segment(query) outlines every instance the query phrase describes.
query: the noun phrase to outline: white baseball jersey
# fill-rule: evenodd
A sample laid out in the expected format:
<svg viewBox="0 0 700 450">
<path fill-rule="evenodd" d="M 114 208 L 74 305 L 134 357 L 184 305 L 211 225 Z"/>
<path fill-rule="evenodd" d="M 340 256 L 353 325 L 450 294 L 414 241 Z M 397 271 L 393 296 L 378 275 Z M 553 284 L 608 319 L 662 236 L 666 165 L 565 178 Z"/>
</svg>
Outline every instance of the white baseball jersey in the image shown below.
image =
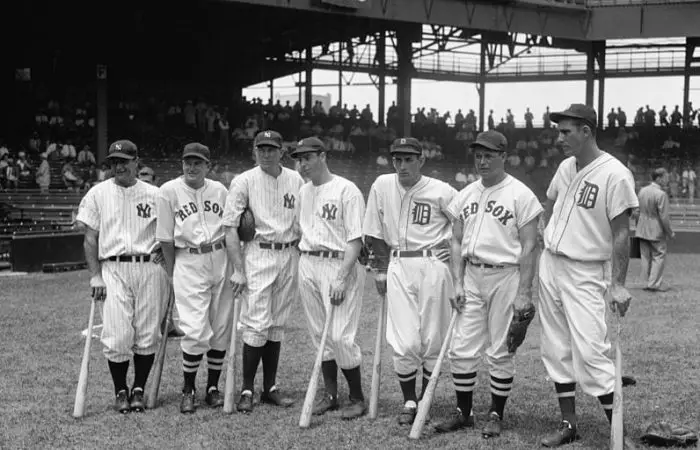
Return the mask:
<svg viewBox="0 0 700 450">
<path fill-rule="evenodd" d="M 156 200 L 158 192 L 158 188 L 144 182 L 137 180 L 135 185 L 127 188 L 120 186 L 112 179 L 96 185 L 91 188 L 81 200 L 76 220 L 99 232 L 99 243 L 98 256 L 100 260 L 119 255 L 136 255 L 149 254 L 156 245 L 156 219 L 157 215 Z"/>
<path fill-rule="evenodd" d="M 174 242 L 175 248 L 196 248 L 206 244 L 213 243 L 224 239 L 225 233 L 223 226 L 223 218 L 227 192 L 226 188 L 220 183 L 206 178 L 203 188 L 193 189 L 186 184 L 184 178 L 180 177 L 165 183 L 161 187 L 157 202 L 159 217 L 156 236 L 159 241 Z"/>
<path fill-rule="evenodd" d="M 603 154 L 578 172 L 575 157 L 568 158 L 561 163 L 547 191 L 547 197 L 554 202 L 553 214 L 545 230 L 544 239 L 545 248 L 553 253 L 581 261 L 606 261 L 612 257 L 612 232 L 610 221 L 628 209 L 638 207 L 639 203 L 634 189 L 635 185 L 631 172 L 618 160 L 607 153 Z"/>
<path fill-rule="evenodd" d="M 256 234 L 255 239 L 270 242 L 286 243 L 299 239 L 300 235 L 298 222 L 299 210 L 299 191 L 304 182 L 300 175 L 296 171 L 283 167 L 280 175 L 276 178 L 266 173 L 258 166 L 247 171 L 233 179 L 228 195 L 224 216 L 224 226 L 238 226 L 240 222 L 240 217 L 247 205 L 255 216 Z"/>
<path fill-rule="evenodd" d="M 507 174 L 506 178 L 495 186 L 485 187 L 481 181 L 470 184 L 460 191 L 448 207 L 448 213 L 456 220 L 460 220 L 463 226 L 463 236 L 461 246 L 461 256 L 480 262 L 495 265 L 518 265 L 522 249 L 519 232 L 521 228 L 542 213 L 543 209 L 533 192 L 519 180 Z"/>
<path fill-rule="evenodd" d="M 371 187 L 363 227 L 363 234 L 384 240 L 393 250 L 426 250 L 449 241 L 452 233 L 451 218 L 447 212 L 448 206 L 458 192 L 446 183 L 430 177 L 424 176 L 412 187 L 408 191 L 400 184 L 397 174 L 386 174 L 378 177 Z"/>
<path fill-rule="evenodd" d="M 302 234 L 299 249 L 303 251 L 319 250 L 334 251 L 344 251 L 348 242 L 362 237 L 362 223 L 365 205 L 364 199 L 360 190 L 354 183 L 342 177 L 334 175 L 331 181 L 318 186 L 310 182 L 303 185 L 300 191 L 300 216 L 299 221 Z"/>
</svg>

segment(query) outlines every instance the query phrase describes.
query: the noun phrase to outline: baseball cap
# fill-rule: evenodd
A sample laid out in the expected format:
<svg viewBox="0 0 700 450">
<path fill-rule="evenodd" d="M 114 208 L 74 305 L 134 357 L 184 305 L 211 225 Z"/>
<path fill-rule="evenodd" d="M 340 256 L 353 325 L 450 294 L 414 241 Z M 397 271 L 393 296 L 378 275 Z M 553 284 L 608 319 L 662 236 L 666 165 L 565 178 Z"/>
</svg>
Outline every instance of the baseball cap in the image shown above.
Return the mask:
<svg viewBox="0 0 700 450">
<path fill-rule="evenodd" d="M 266 130 L 268 131 L 263 131 L 257 134 L 254 140 L 254 147 L 265 146 L 271 146 L 277 148 L 282 148 L 282 144 L 283 140 L 282 136 L 277 132 L 270 130 Z"/>
<path fill-rule="evenodd" d="M 319 139 L 315 137 L 308 137 L 310 138 L 305 138 L 298 142 L 296 147 L 290 154 L 290 156 L 295 157 L 303 153 L 318 152 L 323 152 L 327 151 L 324 143 Z"/>
<path fill-rule="evenodd" d="M 582 120 L 594 129 L 597 127 L 597 114 L 594 108 L 588 106 L 583 104 L 572 104 L 564 111 L 550 113 L 550 120 L 558 124 L 561 120 L 572 119 Z"/>
<path fill-rule="evenodd" d="M 423 149 L 421 143 L 415 138 L 406 137 L 408 138 L 399 138 L 394 140 L 390 148 L 390 154 L 398 153 L 402 153 L 415 154 L 421 155 L 423 153 Z"/>
<path fill-rule="evenodd" d="M 107 158 L 118 158 L 130 160 L 137 158 L 138 154 L 138 150 L 136 145 L 132 141 L 128 140 L 119 140 L 112 143 L 109 148 Z"/>
<path fill-rule="evenodd" d="M 184 159 L 188 157 L 196 157 L 204 160 L 208 162 L 210 161 L 210 152 L 209 148 L 202 144 L 196 142 L 185 145 L 183 152 L 182 158 Z"/>
<path fill-rule="evenodd" d="M 506 137 L 500 132 L 493 130 L 489 130 L 478 134 L 475 141 L 470 144 L 470 148 L 479 147 L 483 147 L 489 150 L 495 151 L 506 152 L 508 148 L 508 142 Z"/>
</svg>

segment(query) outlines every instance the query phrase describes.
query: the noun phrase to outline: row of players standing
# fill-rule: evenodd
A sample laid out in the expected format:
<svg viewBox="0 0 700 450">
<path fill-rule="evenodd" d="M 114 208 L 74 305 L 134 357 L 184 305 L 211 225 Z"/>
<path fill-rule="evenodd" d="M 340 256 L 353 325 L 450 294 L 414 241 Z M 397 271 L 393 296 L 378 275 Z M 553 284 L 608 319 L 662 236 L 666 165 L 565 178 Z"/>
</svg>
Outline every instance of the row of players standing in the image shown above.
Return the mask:
<svg viewBox="0 0 700 450">
<path fill-rule="evenodd" d="M 300 142 L 292 155 L 300 160 L 300 172 L 312 182 L 304 184 L 298 173 L 280 166 L 282 137 L 268 130 L 255 138 L 258 166 L 233 180 L 230 190 L 204 179 L 210 161 L 207 147 L 190 143 L 183 154 L 183 177 L 164 184 L 159 193 L 143 186 L 158 216 L 155 235 L 162 248 L 166 271 L 158 283 L 142 283 L 163 288 L 172 280 L 182 331 L 184 385 L 181 412 L 194 412 L 195 372 L 206 352 L 209 369 L 205 402 L 213 407 L 223 404 L 217 385 L 230 334 L 233 298 L 242 294 L 243 384 L 237 410 L 249 413 L 253 408 L 254 377 L 261 359 L 263 363 L 262 401 L 285 407 L 294 403 L 277 388 L 276 374 L 284 328 L 297 289 L 300 294 L 313 340 L 318 345 L 326 314 L 335 309 L 322 369 L 326 392 L 313 411 L 317 415 L 339 407 L 337 376 L 339 366 L 349 383 L 350 401 L 343 411 L 343 418 L 359 417 L 366 411 L 360 376 L 361 352 L 355 341 L 365 276 L 357 260 L 364 241 L 374 251 L 377 289 L 388 301 L 387 339 L 394 351 L 394 366 L 405 401 L 398 422 L 411 425 L 417 410 L 416 380 L 421 376 L 424 391 L 435 364 L 452 308 L 460 312 L 449 352 L 458 407 L 456 416 L 436 426 L 437 431 L 452 431 L 473 425 L 472 398 L 479 362 L 484 355 L 489 369 L 492 401 L 482 435 L 488 438 L 500 435 L 505 405 L 515 377 L 514 353 L 508 350 L 507 335 L 514 313 L 531 307 L 538 219 L 543 210 L 531 190 L 503 170 L 507 139 L 495 130 L 480 134 L 472 146 L 481 180 L 458 192 L 444 182 L 420 174 L 424 161 L 420 143 L 411 138 L 397 139 L 390 149 L 397 174 L 381 175 L 372 186 L 366 207 L 358 187 L 329 171 L 323 142 L 311 137 Z M 559 125 L 559 141 L 569 158 L 561 164 L 546 194 L 544 250 L 539 262 L 539 283 L 542 359 L 556 389 L 562 414 L 562 427 L 542 440 L 543 445 L 557 446 L 577 439 L 574 395 L 577 381 L 586 393 L 598 397 L 609 418 L 613 403 L 614 367 L 607 354 L 604 296 L 607 290 L 613 309 L 624 315 L 631 297 L 624 287 L 627 266 L 627 216 L 638 205 L 631 174 L 623 165 L 595 145 L 596 111 L 582 105 L 572 105 L 568 110 L 550 115 Z M 118 409 L 125 413 L 141 400 L 149 365 L 142 362 L 144 354 L 152 361 L 163 304 L 152 307 L 148 329 L 137 330 L 144 320 L 133 320 L 139 302 L 158 297 L 118 296 L 124 277 L 110 277 L 112 270 L 136 273 L 153 250 L 124 246 L 108 254 L 100 241 L 99 259 L 87 257 L 98 298 L 106 285 L 105 322 L 102 339 L 114 381 Z M 125 196 L 119 178 L 132 162 L 116 143 L 110 151 L 116 180 L 107 187 L 96 186 L 83 200 L 79 217 L 92 231 L 102 232 L 87 210 L 101 191 L 115 191 L 102 202 Z M 245 208 L 251 209 L 257 226 L 254 241 L 242 245 L 236 231 Z M 134 386 L 127 397 L 126 370 L 114 371 L 116 364 L 127 364 L 133 354 L 136 369 Z M 122 204 L 119 213 L 141 217 L 148 207 Z M 109 326 L 110 313 L 120 317 L 119 327 Z M 109 337 L 123 329 L 129 332 L 120 340 Z M 612 259 L 612 277 L 601 276 Z"/>
</svg>

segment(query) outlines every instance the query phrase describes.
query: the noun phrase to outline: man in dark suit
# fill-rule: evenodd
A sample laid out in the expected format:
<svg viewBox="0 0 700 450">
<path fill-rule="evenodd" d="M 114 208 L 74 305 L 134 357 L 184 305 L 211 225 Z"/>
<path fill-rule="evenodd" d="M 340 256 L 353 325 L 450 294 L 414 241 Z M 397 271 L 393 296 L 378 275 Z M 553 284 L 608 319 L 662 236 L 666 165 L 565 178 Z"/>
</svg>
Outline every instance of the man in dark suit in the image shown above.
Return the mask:
<svg viewBox="0 0 700 450">
<path fill-rule="evenodd" d="M 645 290 L 652 291 L 665 291 L 669 288 L 662 284 L 662 275 L 665 263 L 667 247 L 667 239 L 675 238 L 675 234 L 671 229 L 668 206 L 669 202 L 668 196 L 664 189 L 670 177 L 665 169 L 659 168 L 652 173 L 652 182 L 641 189 L 638 195 L 639 203 L 639 215 L 636 227 L 636 235 L 640 240 L 641 263 L 642 269 L 642 279 L 646 284 Z"/>
</svg>

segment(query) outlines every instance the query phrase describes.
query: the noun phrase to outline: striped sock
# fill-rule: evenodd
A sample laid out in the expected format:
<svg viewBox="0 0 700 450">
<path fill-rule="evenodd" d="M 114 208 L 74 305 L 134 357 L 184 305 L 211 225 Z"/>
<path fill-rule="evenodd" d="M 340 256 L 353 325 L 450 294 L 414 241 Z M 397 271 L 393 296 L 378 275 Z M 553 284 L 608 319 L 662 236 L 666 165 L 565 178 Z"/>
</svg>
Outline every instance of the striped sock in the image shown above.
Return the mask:
<svg viewBox="0 0 700 450">
<path fill-rule="evenodd" d="M 576 426 L 575 397 L 576 383 L 555 383 L 555 388 L 557 395 L 562 415 L 562 419 L 568 421 L 572 426 Z"/>
<path fill-rule="evenodd" d="M 513 377 L 507 378 L 498 378 L 491 374 L 490 378 L 492 401 L 490 412 L 496 412 L 502 420 L 503 418 L 505 405 L 513 385 Z"/>
<path fill-rule="evenodd" d="M 614 392 L 600 396 L 598 398 L 602 406 L 607 417 L 608 421 L 612 422 L 612 415 L 614 396 Z"/>
<path fill-rule="evenodd" d="M 218 388 L 218 384 L 224 360 L 226 352 L 225 350 L 212 350 L 207 351 L 208 376 L 207 385 L 207 393 L 211 387 Z"/>
<path fill-rule="evenodd" d="M 455 388 L 458 406 L 463 416 L 467 417 L 471 414 L 473 399 L 473 391 L 476 385 L 477 372 L 471 372 L 469 373 L 452 373 L 454 386 Z"/>
<path fill-rule="evenodd" d="M 202 359 L 204 355 L 193 355 L 183 352 L 183 363 L 184 383 L 183 392 L 190 392 L 195 390 L 195 381 L 197 372 Z"/>
<path fill-rule="evenodd" d="M 416 380 L 417 370 L 407 374 L 396 373 L 399 379 L 400 385 L 404 398 L 404 403 L 410 401 L 417 402 L 417 397 L 415 391 Z"/>
</svg>

